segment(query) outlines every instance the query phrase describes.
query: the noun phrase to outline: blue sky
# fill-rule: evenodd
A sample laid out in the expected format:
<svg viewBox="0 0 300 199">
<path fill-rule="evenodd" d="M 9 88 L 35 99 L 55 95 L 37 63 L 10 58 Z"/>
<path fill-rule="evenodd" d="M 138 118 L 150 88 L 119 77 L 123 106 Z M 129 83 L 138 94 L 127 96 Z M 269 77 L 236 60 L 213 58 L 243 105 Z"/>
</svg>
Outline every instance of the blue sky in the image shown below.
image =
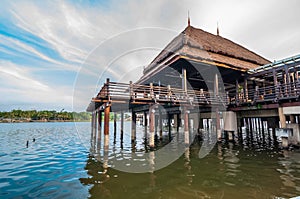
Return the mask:
<svg viewBox="0 0 300 199">
<path fill-rule="evenodd" d="M 141 74 L 142 68 L 149 63 L 169 41 L 187 26 L 187 11 L 190 11 L 192 25 L 215 34 L 217 21 L 219 23 L 221 35 L 242 45 L 272 61 L 299 54 L 300 38 L 299 13 L 297 9 L 300 5 L 299 1 L 295 0 L 286 1 L 276 0 L 267 0 L 263 1 L 255 0 L 248 1 L 232 0 L 225 1 L 217 0 L 182 1 L 178 0 L 162 0 L 146 1 L 141 0 L 105 1 L 54 1 L 7 1 L 3 0 L 0 7 L 0 112 L 18 108 L 25 109 L 37 109 L 74 110 L 78 111 L 85 110 L 90 98 L 95 94 L 107 76 L 116 81 L 126 81 L 137 79 Z"/>
</svg>

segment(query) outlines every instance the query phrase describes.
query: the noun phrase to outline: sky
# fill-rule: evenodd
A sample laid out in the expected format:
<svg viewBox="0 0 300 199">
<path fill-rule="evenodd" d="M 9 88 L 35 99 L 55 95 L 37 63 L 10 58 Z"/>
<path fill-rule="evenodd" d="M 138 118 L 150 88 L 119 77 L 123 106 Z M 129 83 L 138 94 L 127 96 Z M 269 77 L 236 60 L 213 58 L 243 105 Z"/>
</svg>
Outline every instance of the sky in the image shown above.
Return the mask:
<svg viewBox="0 0 300 199">
<path fill-rule="evenodd" d="M 220 35 L 241 45 L 272 61 L 281 59 L 300 54 L 300 28 L 299 24 L 300 14 L 298 10 L 300 4 L 298 0 L 285 1 L 281 0 L 170 0 L 120 0 L 78 1 L 74 0 L 64 1 L 54 0 L 48 1 L 2 0 L 0 4 L 0 111 L 8 111 L 13 109 L 38 110 L 46 109 L 53 110 L 84 111 L 90 100 L 97 92 L 108 76 L 113 81 L 127 82 L 131 80 L 136 80 L 141 76 L 143 68 L 148 65 L 159 52 L 177 35 L 184 30 L 187 25 L 187 13 L 189 12 L 192 26 L 215 34 L 219 23 Z"/>
</svg>

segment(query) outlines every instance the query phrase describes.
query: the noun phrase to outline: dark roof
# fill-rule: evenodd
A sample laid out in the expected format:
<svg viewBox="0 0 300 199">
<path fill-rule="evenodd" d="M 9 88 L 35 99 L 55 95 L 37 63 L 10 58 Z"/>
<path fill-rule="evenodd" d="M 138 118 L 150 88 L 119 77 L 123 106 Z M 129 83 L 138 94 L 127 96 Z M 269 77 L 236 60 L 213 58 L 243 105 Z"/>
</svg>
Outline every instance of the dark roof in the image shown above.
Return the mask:
<svg viewBox="0 0 300 199">
<path fill-rule="evenodd" d="M 155 67 L 159 64 L 164 62 L 175 55 L 177 56 L 181 56 L 186 59 L 190 59 L 195 60 L 201 62 L 212 63 L 220 66 L 227 67 L 232 67 L 236 69 L 245 70 L 253 69 L 259 66 L 264 65 L 270 63 L 270 61 L 262 57 L 240 45 L 220 36 L 209 33 L 200 29 L 195 28 L 189 25 L 183 32 L 173 39 L 159 55 L 152 61 L 148 67 L 146 67 L 144 73 L 146 73 Z"/>
</svg>

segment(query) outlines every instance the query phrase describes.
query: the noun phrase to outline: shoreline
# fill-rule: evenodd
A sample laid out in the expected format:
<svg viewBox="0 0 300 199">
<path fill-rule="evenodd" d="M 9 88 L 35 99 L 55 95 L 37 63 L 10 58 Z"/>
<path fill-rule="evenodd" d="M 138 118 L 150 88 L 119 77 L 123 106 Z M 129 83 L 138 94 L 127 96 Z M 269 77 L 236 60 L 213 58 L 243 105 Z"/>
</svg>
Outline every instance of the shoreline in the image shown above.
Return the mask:
<svg viewBox="0 0 300 199">
<path fill-rule="evenodd" d="M 0 120 L 0 124 L 3 123 L 54 123 L 58 122 L 56 123 L 71 122 L 90 122 L 90 120 L 77 120 L 79 121 L 75 120 L 49 120 L 46 121 L 42 120 L 14 120 L 10 121 L 6 120 Z"/>
</svg>

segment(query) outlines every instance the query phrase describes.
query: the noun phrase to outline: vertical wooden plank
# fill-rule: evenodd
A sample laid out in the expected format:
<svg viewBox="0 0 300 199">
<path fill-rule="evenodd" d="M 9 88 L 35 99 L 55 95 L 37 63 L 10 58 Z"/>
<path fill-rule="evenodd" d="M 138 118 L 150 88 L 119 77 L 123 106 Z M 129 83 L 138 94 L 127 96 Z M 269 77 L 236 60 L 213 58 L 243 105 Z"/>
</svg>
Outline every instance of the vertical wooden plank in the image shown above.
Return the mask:
<svg viewBox="0 0 300 199">
<path fill-rule="evenodd" d="M 109 135 L 109 121 L 110 117 L 109 119 L 110 115 L 110 107 L 109 105 L 105 107 L 104 114 L 104 135 Z"/>
</svg>

